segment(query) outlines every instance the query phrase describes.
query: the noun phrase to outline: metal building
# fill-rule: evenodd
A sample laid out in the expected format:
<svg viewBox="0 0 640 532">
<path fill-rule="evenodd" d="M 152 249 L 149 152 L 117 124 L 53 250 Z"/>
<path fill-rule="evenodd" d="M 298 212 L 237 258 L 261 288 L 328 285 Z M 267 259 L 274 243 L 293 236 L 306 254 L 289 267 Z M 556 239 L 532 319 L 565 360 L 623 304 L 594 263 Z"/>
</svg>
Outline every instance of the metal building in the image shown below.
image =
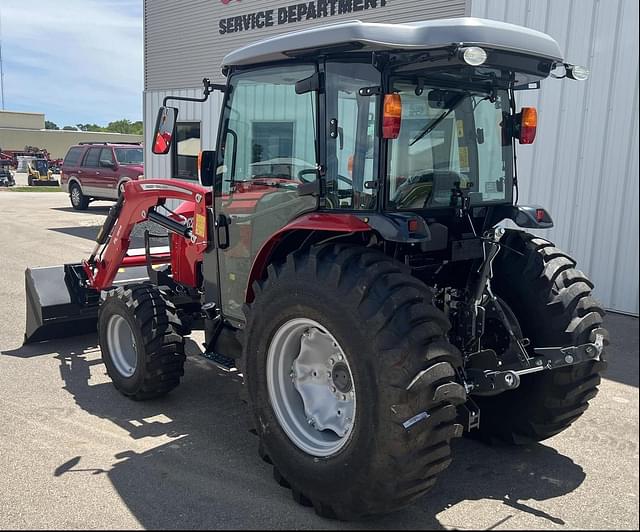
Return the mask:
<svg viewBox="0 0 640 532">
<path fill-rule="evenodd" d="M 145 0 L 145 75 L 144 114 L 146 147 L 145 166 L 147 176 L 195 179 L 195 157 L 199 149 L 214 149 L 221 98 L 217 95 L 204 104 L 179 103 L 178 148 L 171 158 L 151 155 L 150 140 L 158 107 L 165 95 L 200 96 L 202 77 L 223 81 L 220 66 L 223 56 L 229 51 L 265 37 L 309 26 L 347 20 L 400 22 L 462 16 L 482 17 L 518 24 L 548 33 L 558 41 L 569 61 L 590 67 L 591 79 L 585 83 L 565 83 L 546 80 L 541 91 L 523 92 L 518 105 L 536 105 L 541 119 L 536 144 L 518 149 L 519 180 L 521 184 L 521 202 L 545 205 L 553 215 L 557 226 L 543 235 L 571 254 L 596 285 L 596 294 L 607 308 L 638 315 L 639 192 L 638 183 L 638 1 L 634 0 L 319 0 L 302 2 L 289 0 Z"/>
</svg>

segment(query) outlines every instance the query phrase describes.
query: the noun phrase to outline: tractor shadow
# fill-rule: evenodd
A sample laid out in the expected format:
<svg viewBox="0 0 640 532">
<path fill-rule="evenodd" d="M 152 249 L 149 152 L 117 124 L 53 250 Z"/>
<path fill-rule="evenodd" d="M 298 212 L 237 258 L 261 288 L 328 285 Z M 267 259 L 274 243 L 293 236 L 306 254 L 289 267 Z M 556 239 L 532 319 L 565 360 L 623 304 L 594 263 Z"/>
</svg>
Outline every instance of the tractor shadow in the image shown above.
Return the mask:
<svg viewBox="0 0 640 532">
<path fill-rule="evenodd" d="M 125 449 L 114 454 L 113 463 L 91 463 L 91 459 L 71 455 L 51 473 L 55 476 L 74 474 L 106 474 L 129 509 L 145 528 L 217 528 L 408 529 L 441 529 L 445 527 L 436 516 L 462 501 L 492 500 L 501 502 L 507 508 L 490 526 L 500 525 L 517 513 L 524 512 L 545 520 L 549 526 L 565 524 L 560 516 L 548 514 L 530 505 L 573 492 L 583 481 L 586 475 L 580 466 L 551 448 L 540 444 L 525 448 L 491 447 L 465 439 L 455 442 L 454 463 L 441 477 L 433 493 L 402 512 L 358 523 L 342 523 L 320 519 L 312 510 L 296 505 L 289 492 L 273 482 L 271 468 L 257 457 L 258 440 L 249 431 L 249 417 L 246 405 L 239 398 L 240 385 L 198 355 L 199 347 L 191 340 L 188 346 L 189 355 L 182 384 L 167 397 L 147 402 L 130 401 L 118 393 L 105 375 L 95 336 L 87 336 L 70 348 L 68 342 L 52 342 L 40 351 L 57 352 L 62 385 L 80 408 L 125 430 L 133 441 L 142 441 L 146 438 L 160 438 L 160 444 L 141 453 Z M 28 346 L 7 354 L 15 356 L 37 356 L 37 349 Z"/>
<path fill-rule="evenodd" d="M 89 214 L 93 215 L 98 214 L 102 214 L 107 215 L 111 206 L 115 202 L 105 203 L 95 204 L 90 204 L 85 211 L 79 211 L 71 207 L 51 207 L 51 211 L 52 210 L 69 213 L 73 213 L 81 216 L 84 215 Z"/>
</svg>

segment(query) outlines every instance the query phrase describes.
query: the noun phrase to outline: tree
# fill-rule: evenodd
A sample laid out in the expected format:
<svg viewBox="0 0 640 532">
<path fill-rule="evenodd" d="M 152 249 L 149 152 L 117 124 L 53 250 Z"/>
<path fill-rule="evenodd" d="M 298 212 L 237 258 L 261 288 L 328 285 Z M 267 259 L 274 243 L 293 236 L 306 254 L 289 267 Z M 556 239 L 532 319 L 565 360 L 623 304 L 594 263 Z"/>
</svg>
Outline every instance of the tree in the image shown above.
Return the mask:
<svg viewBox="0 0 640 532">
<path fill-rule="evenodd" d="M 60 129 L 57 124 L 54 123 L 54 122 L 46 120 L 45 123 L 45 129 L 52 130 L 58 130 Z"/>
<path fill-rule="evenodd" d="M 133 134 L 142 135 L 144 134 L 143 122 L 141 121 L 137 121 L 132 124 L 132 127 L 133 125 L 132 132 Z"/>
<path fill-rule="evenodd" d="M 123 119 L 111 122 L 106 126 L 105 130 L 107 131 L 120 133 L 124 134 L 128 134 L 132 133 L 133 125 L 130 120 L 126 119 Z"/>
<path fill-rule="evenodd" d="M 105 130 L 104 128 L 96 124 L 90 124 L 86 123 L 88 124 L 78 124 L 76 125 L 78 129 L 78 130 L 86 132 L 88 131 L 91 132 L 101 132 Z"/>
</svg>

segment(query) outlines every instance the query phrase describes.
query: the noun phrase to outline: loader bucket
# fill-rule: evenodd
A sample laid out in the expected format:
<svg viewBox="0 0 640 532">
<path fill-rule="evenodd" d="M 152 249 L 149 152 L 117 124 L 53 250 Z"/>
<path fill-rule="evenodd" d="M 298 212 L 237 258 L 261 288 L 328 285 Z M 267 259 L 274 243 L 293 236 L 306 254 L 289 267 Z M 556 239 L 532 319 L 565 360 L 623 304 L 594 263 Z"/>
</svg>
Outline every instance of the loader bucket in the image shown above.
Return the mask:
<svg viewBox="0 0 640 532">
<path fill-rule="evenodd" d="M 33 186 L 40 186 L 53 187 L 60 186 L 60 184 L 58 180 L 52 179 L 50 180 L 35 180 L 32 182 Z"/>
<path fill-rule="evenodd" d="M 26 328 L 24 344 L 83 334 L 96 331 L 99 294 L 95 291 L 81 287 L 79 277 L 82 268 L 81 264 L 39 268 L 28 268 L 25 272 L 26 306 Z"/>
</svg>

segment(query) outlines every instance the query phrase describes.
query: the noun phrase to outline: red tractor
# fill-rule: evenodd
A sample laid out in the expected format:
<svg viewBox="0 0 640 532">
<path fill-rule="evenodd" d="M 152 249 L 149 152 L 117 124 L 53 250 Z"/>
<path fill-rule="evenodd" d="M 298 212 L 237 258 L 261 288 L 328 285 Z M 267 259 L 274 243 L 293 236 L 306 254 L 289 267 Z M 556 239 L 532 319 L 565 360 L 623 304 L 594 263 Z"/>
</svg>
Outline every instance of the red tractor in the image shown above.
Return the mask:
<svg viewBox="0 0 640 532">
<path fill-rule="evenodd" d="M 518 444 L 544 440 L 566 429 L 583 413 L 597 392 L 607 339 L 601 306 L 591 297 L 592 284 L 570 257 L 545 239 L 521 230 L 505 229 L 505 220 L 526 230 L 551 228 L 551 217 L 543 207 L 517 204 L 516 146 L 534 141 L 537 122 L 535 108 L 516 109 L 516 94 L 550 76 L 586 80 L 588 70 L 565 62 L 556 42 L 547 35 L 521 27 L 477 19 L 456 19 L 399 25 L 348 22 L 275 37 L 228 54 L 224 62 L 225 86 L 204 82 L 203 102 L 215 90 L 224 94 L 216 152 L 202 152 L 199 184 L 153 179 L 130 182 L 107 217 L 92 255 L 81 264 L 27 270 L 27 342 L 97 329 L 104 362 L 115 387 L 133 400 L 162 396 L 179 384 L 185 365 L 184 337 L 197 328 L 205 330 L 204 354 L 216 364 L 242 373 L 263 459 L 273 464 L 275 479 L 321 515 L 350 520 L 391 511 L 407 505 L 430 490 L 451 461 L 451 440 L 467 431 L 486 440 Z M 128 251 L 133 227 L 150 220 L 169 232 L 170 252 L 155 252 L 147 231 L 144 254 Z M 167 97 L 159 113 L 153 150 L 160 154 L 171 150 L 177 113 Z M 146 266 L 145 280 L 118 279 L 119 268 Z"/>
</svg>

